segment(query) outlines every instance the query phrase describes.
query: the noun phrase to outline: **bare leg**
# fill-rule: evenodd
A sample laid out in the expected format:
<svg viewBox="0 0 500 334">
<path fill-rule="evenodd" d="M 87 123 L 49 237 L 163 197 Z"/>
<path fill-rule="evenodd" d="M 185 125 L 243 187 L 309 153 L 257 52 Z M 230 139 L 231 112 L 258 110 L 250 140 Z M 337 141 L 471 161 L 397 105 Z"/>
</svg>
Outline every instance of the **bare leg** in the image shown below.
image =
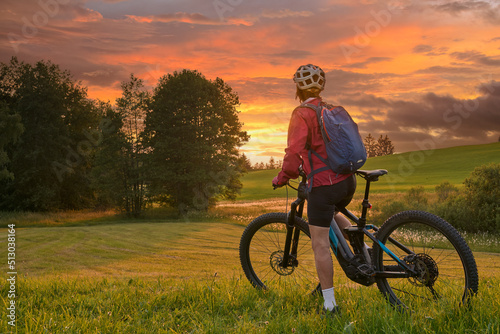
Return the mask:
<svg viewBox="0 0 500 334">
<path fill-rule="evenodd" d="M 333 264 L 330 251 L 329 232 L 329 227 L 322 227 L 310 225 L 309 228 L 310 229 L 312 246 L 315 257 L 315 262 L 318 275 L 322 289 L 328 289 L 333 287 Z"/>
<path fill-rule="evenodd" d="M 338 213 L 336 213 L 334 217 L 335 220 L 342 233 L 346 239 L 346 240 L 350 240 L 349 239 L 347 235 L 344 231 L 344 229 L 351 226 L 352 225 L 348 219 L 344 216 Z"/>
<path fill-rule="evenodd" d="M 315 260 L 316 268 L 322 289 L 327 289 L 333 287 L 333 265 L 330 250 L 329 231 L 329 227 L 322 227 L 311 225 L 309 227 L 311 235 L 312 248 L 315 255 Z M 342 215 L 336 213 L 335 220 L 342 232 L 344 228 L 351 226 L 350 221 Z"/>
</svg>

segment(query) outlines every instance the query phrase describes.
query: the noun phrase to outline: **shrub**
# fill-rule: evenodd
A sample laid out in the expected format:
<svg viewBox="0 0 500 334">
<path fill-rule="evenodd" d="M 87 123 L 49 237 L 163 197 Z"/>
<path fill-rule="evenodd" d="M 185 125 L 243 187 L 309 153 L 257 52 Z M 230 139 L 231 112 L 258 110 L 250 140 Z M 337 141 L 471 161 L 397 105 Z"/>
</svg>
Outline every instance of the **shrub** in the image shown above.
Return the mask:
<svg viewBox="0 0 500 334">
<path fill-rule="evenodd" d="M 411 187 L 408 193 L 405 197 L 405 201 L 408 205 L 410 209 L 415 210 L 426 210 L 427 206 L 428 200 L 425 194 L 425 190 L 424 190 L 423 186 L 421 186 Z"/>
<path fill-rule="evenodd" d="M 439 202 L 442 202 L 453 196 L 454 196 L 458 195 L 459 191 L 459 189 L 448 181 L 444 181 L 439 185 L 435 187 L 435 189 L 438 199 Z"/>
<path fill-rule="evenodd" d="M 435 214 L 441 217 L 447 221 L 452 225 L 460 230 L 473 232 L 477 231 L 478 226 L 474 221 L 474 217 L 467 202 L 467 200 L 463 194 L 458 195 L 453 197 L 449 197 L 446 201 L 436 203 L 433 207 L 431 211 Z"/>
<path fill-rule="evenodd" d="M 476 218 L 477 222 L 486 229 L 491 231 L 500 229 L 500 163 L 493 163 L 491 164 L 478 167 L 472 172 L 471 176 L 464 181 L 465 187 L 465 195 L 469 203 L 472 212 Z"/>
<path fill-rule="evenodd" d="M 382 205 L 379 213 L 372 218 L 370 218 L 371 222 L 376 225 L 381 226 L 384 222 L 386 220 L 393 215 L 400 212 L 404 211 L 409 210 L 409 207 L 404 203 L 400 201 L 391 201 L 386 204 Z"/>
<path fill-rule="evenodd" d="M 466 231 L 475 232 L 481 231 L 486 232 L 497 232 L 500 228 L 500 163 L 478 166 L 464 182 L 465 188 L 455 196 L 450 196 L 445 200 L 435 205 L 433 211 L 456 227 Z"/>
</svg>

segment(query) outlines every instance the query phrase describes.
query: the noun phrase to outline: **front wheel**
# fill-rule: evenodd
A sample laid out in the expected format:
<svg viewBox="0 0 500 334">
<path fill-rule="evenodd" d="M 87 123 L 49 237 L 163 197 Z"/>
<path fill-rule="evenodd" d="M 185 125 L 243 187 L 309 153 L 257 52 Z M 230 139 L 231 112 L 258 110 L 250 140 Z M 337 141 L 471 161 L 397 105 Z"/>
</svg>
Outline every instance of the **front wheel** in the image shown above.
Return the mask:
<svg viewBox="0 0 500 334">
<path fill-rule="evenodd" d="M 471 250 L 455 228 L 441 218 L 430 213 L 419 211 L 405 211 L 391 217 L 382 225 L 377 234 L 377 238 L 395 255 L 414 271 L 409 277 L 389 278 L 380 277 L 376 279 L 378 288 L 393 305 L 397 307 L 416 309 L 428 307 L 437 303 L 438 308 L 446 308 L 461 305 L 468 302 L 471 296 L 478 291 L 478 276 L 476 263 Z M 374 263 L 377 271 L 405 272 L 392 258 L 377 245 L 374 249 Z"/>
<path fill-rule="evenodd" d="M 258 217 L 247 226 L 241 238 L 239 250 L 241 264 L 246 276 L 253 285 L 258 288 L 277 290 L 302 289 L 306 292 L 313 292 L 319 290 L 319 285 L 315 268 L 314 255 L 312 250 L 308 225 L 303 219 L 296 217 L 295 222 L 295 230 L 300 231 L 298 239 L 297 252 L 291 254 L 287 266 L 282 263 L 287 232 L 287 213 L 269 213 Z"/>
</svg>

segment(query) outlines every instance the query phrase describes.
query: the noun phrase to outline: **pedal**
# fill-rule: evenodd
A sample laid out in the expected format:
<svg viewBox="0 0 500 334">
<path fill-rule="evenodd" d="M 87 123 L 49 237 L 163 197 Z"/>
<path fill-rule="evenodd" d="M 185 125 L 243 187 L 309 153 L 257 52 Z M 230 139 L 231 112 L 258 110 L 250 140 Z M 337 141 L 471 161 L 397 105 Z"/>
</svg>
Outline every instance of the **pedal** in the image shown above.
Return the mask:
<svg viewBox="0 0 500 334">
<path fill-rule="evenodd" d="M 370 266 L 366 264 L 361 264 L 361 265 L 357 267 L 360 273 L 361 273 L 366 276 L 371 277 L 375 275 L 375 271 L 372 266 Z"/>
</svg>

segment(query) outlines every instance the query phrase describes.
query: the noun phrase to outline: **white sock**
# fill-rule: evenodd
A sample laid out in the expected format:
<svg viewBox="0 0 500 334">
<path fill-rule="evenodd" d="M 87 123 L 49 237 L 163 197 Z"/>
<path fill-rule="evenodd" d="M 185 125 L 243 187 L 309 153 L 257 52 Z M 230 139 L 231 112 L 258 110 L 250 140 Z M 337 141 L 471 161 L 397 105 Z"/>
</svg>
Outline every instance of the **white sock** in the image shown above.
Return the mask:
<svg viewBox="0 0 500 334">
<path fill-rule="evenodd" d="M 324 301 L 324 308 L 329 311 L 332 311 L 337 304 L 336 303 L 334 293 L 334 289 L 333 287 L 328 289 L 322 290 Z"/>
</svg>

